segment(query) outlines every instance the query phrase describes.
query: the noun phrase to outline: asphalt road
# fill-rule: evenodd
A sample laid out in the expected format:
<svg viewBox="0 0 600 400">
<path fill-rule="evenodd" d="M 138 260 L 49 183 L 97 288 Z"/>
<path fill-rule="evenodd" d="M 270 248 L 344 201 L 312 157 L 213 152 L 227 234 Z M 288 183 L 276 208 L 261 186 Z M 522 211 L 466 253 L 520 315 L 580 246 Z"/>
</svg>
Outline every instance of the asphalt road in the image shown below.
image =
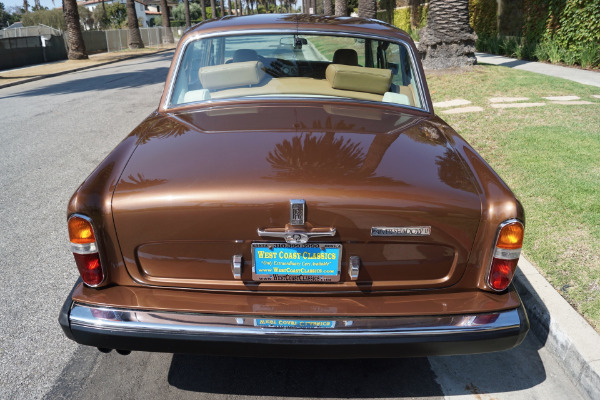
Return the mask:
<svg viewBox="0 0 600 400">
<path fill-rule="evenodd" d="M 406 398 L 549 399 L 580 398 L 576 386 L 566 378 L 561 367 L 531 333 L 518 349 L 486 355 L 379 360 L 289 360 L 245 359 L 141 353 L 122 356 L 116 353 L 102 354 L 95 349 L 77 345 L 64 337 L 57 322 L 58 311 L 77 277 L 76 268 L 67 247 L 66 206 L 72 192 L 117 143 L 157 106 L 172 54 L 168 52 L 0 90 L 0 320 L 0 399 L 74 398 L 78 399 L 155 398 L 346 398 Z"/>
</svg>

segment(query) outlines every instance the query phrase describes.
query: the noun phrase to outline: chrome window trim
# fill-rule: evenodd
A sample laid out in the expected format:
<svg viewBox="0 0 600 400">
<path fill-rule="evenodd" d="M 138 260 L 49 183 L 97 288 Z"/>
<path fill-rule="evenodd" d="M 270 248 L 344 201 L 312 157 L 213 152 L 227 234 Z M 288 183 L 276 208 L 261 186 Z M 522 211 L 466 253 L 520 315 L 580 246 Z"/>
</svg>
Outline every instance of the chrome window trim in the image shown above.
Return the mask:
<svg viewBox="0 0 600 400">
<path fill-rule="evenodd" d="M 418 79 L 416 79 L 418 86 L 418 95 L 421 101 L 422 108 L 413 106 L 379 102 L 356 99 L 338 99 L 347 101 L 372 103 L 380 105 L 388 105 L 400 108 L 408 108 L 433 113 L 428 104 L 425 94 L 424 79 L 419 68 L 415 65 L 417 55 L 409 44 L 404 40 L 393 37 L 378 35 L 366 34 L 358 32 L 343 32 L 325 29 L 321 30 L 313 30 L 283 29 L 279 30 L 269 29 L 245 29 L 243 30 L 228 32 L 199 33 L 192 35 L 185 40 L 181 46 L 170 81 L 169 80 L 167 95 L 162 106 L 163 110 L 168 110 L 184 106 L 180 104 L 173 106 L 171 102 L 176 79 L 179 73 L 182 59 L 190 43 L 201 39 L 205 39 L 215 37 L 226 37 L 233 36 L 269 34 L 290 34 L 313 35 L 326 35 L 346 37 L 353 37 L 367 39 L 383 40 L 398 44 L 403 45 L 411 55 L 411 66 Z M 224 101 L 230 101 L 238 99 L 247 99 L 248 97 L 221 99 L 215 101 L 208 101 L 189 103 L 184 105 L 195 104 L 213 104 Z M 309 99 L 313 99 L 310 97 L 301 97 L 302 100 Z M 290 97 L 280 96 L 287 99 Z"/>
<path fill-rule="evenodd" d="M 107 279 L 107 275 L 106 271 L 105 262 L 98 248 L 98 236 L 95 229 L 94 224 L 91 218 L 83 214 L 77 213 L 73 213 L 68 217 L 67 221 L 75 217 L 83 219 L 90 223 L 95 239 L 95 243 L 86 245 L 84 244 L 75 244 L 69 241 L 70 246 L 73 253 L 83 254 L 87 254 L 98 253 L 100 260 L 100 264 L 103 276 L 103 280 L 99 283 L 95 285 L 90 285 L 85 282 L 83 282 L 86 286 L 94 288 L 104 285 Z M 80 248 L 83 252 L 73 250 L 76 248 Z M 96 251 L 91 251 L 93 247 Z"/>
<path fill-rule="evenodd" d="M 496 245 L 501 231 L 505 226 L 515 222 L 521 224 L 524 230 L 524 222 L 516 218 L 512 218 L 504 221 L 498 226 L 494 240 L 492 244 L 491 250 L 489 258 L 487 270 L 485 283 L 489 289 L 495 292 L 502 292 L 507 289 L 502 290 L 498 290 L 492 287 L 490 282 L 491 274 L 491 269 L 494 258 L 496 254 Z M 519 257 L 520 255 L 520 248 L 519 250 Z M 513 277 L 514 280 L 514 274 Z"/>
<path fill-rule="evenodd" d="M 303 317 L 248 315 L 223 315 L 113 308 L 74 303 L 70 311 L 69 320 L 72 326 L 117 332 L 124 332 L 161 334 L 208 335 L 270 336 L 279 337 L 291 336 L 310 337 L 366 337 L 437 336 L 518 329 L 521 324 L 519 308 L 480 314 L 382 317 L 367 317 L 311 316 Z M 254 324 L 254 320 L 263 318 L 289 320 L 306 320 L 335 321 L 334 328 L 314 328 L 310 329 L 261 327 Z M 498 316 L 493 322 L 477 323 L 477 316 Z"/>
</svg>

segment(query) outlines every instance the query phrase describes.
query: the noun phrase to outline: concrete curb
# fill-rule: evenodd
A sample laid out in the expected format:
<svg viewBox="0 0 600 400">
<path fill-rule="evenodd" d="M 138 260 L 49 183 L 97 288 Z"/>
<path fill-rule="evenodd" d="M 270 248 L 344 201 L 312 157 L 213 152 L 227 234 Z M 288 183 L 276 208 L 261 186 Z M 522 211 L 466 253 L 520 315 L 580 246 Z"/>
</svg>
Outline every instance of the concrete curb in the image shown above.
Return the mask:
<svg viewBox="0 0 600 400">
<path fill-rule="evenodd" d="M 119 62 L 143 57 L 148 56 L 159 54 L 165 52 L 175 50 L 175 48 L 170 48 L 157 51 L 157 52 L 141 54 L 132 55 L 128 57 L 108 61 L 96 64 L 78 68 L 69 70 L 62 71 L 50 74 L 42 75 L 31 78 L 29 78 L 6 84 L 0 85 L 0 89 L 14 86 L 26 83 L 31 82 L 75 72 L 98 67 Z"/>
<path fill-rule="evenodd" d="M 567 377 L 571 379 L 574 384 L 581 389 L 583 395 L 595 400 L 600 400 L 600 336 L 568 303 L 546 280 L 528 260 L 521 256 L 514 283 L 523 301 L 531 323 L 531 331 L 560 363 Z"/>
</svg>

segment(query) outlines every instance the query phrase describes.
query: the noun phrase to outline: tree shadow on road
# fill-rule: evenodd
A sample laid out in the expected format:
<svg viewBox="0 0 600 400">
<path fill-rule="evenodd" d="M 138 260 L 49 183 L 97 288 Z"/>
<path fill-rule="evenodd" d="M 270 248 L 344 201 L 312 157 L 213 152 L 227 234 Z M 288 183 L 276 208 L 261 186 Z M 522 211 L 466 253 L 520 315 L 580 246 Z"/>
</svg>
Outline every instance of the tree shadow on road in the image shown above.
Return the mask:
<svg viewBox="0 0 600 400">
<path fill-rule="evenodd" d="M 165 67 L 161 67 L 131 72 L 123 72 L 111 74 L 107 74 L 103 71 L 103 75 L 74 79 L 53 84 L 43 85 L 34 89 L 24 91 L 0 98 L 4 99 L 18 97 L 31 97 L 49 95 L 71 94 L 119 89 L 137 88 L 149 85 L 165 82 L 169 68 Z"/>
</svg>

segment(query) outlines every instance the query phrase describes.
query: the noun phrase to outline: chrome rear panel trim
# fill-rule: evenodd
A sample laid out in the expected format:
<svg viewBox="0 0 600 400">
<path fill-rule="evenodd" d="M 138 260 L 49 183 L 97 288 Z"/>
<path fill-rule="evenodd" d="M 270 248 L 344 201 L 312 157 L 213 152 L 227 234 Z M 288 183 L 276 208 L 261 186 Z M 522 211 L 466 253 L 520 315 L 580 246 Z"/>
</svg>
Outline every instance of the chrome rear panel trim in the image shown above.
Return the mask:
<svg viewBox="0 0 600 400">
<path fill-rule="evenodd" d="M 317 317 L 293 317 L 234 315 L 221 315 L 110 308 L 74 303 L 70 313 L 69 319 L 72 326 L 102 330 L 158 334 L 211 335 L 253 335 L 281 337 L 288 336 L 313 337 L 374 337 L 454 335 L 464 333 L 489 332 L 518 329 L 522 322 L 517 309 L 485 314 L 437 316 L 401 317 L 333 317 L 329 318 Z M 301 328 L 281 327 L 290 321 L 319 321 L 328 322 L 327 328 Z M 267 318 L 276 322 L 277 327 L 257 326 L 256 320 Z"/>
</svg>

